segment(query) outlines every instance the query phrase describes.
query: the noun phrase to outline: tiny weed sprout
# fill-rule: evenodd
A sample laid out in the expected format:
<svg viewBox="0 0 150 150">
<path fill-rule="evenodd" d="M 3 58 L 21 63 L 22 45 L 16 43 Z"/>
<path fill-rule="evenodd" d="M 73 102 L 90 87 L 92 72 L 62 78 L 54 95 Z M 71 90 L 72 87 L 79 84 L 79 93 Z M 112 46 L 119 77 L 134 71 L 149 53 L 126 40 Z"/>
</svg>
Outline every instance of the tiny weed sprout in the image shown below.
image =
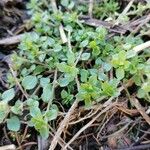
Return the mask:
<svg viewBox="0 0 150 150">
<path fill-rule="evenodd" d="M 59 11 L 55 12 L 50 4 L 44 0 L 31 0 L 27 5 L 28 10 L 31 17 L 31 22 L 33 29 L 31 32 L 24 34 L 20 44 L 19 44 L 17 53 L 14 52 L 11 58 L 12 63 L 10 71 L 7 76 L 7 80 L 9 88 L 0 94 L 0 123 L 6 122 L 8 130 L 16 132 L 20 130 L 22 123 L 28 124 L 29 127 L 33 127 L 44 139 L 48 138 L 51 131 L 50 126 L 59 115 L 60 114 L 60 105 L 70 107 L 76 98 L 79 100 L 79 103 L 89 109 L 93 104 L 98 102 L 101 103 L 100 99 L 104 96 L 104 100 L 114 97 L 118 97 L 120 92 L 119 88 L 124 85 L 130 80 L 132 80 L 136 87 L 134 91 L 136 96 L 141 100 L 150 102 L 150 60 L 145 56 L 149 55 L 150 49 L 148 48 L 139 53 L 134 53 L 133 48 L 143 42 L 140 37 L 134 37 L 133 35 L 123 36 L 116 35 L 109 37 L 109 30 L 102 26 L 95 28 L 84 24 L 79 18 L 88 12 L 88 7 L 83 4 L 77 6 L 76 1 L 66 0 L 62 0 L 58 5 Z M 109 17 L 114 19 L 118 18 L 114 14 L 119 8 L 119 4 L 112 0 L 105 0 L 98 5 L 94 4 L 93 15 L 100 19 L 105 19 Z M 139 5 L 137 12 L 140 16 L 143 8 L 144 7 Z M 63 32 L 68 41 L 64 43 L 62 37 Z M 133 7 L 131 14 L 136 11 Z"/>
</svg>

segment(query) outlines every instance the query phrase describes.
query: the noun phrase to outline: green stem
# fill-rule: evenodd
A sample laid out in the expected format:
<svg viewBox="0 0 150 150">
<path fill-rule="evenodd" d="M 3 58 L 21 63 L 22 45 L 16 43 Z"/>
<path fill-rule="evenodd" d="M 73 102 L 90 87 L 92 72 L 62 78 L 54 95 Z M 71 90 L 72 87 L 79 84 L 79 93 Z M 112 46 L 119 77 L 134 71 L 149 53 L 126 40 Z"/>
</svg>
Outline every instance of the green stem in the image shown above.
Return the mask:
<svg viewBox="0 0 150 150">
<path fill-rule="evenodd" d="M 56 84 L 57 82 L 56 83 L 57 79 L 57 71 L 58 73 L 57 68 L 54 73 L 54 77 L 52 89 L 52 95 L 53 93 L 52 97 L 54 98 L 54 97 L 55 93 L 54 95 L 55 91 Z M 52 103 L 51 99 L 48 103 L 47 107 L 46 112 L 49 111 L 50 107 Z"/>
</svg>

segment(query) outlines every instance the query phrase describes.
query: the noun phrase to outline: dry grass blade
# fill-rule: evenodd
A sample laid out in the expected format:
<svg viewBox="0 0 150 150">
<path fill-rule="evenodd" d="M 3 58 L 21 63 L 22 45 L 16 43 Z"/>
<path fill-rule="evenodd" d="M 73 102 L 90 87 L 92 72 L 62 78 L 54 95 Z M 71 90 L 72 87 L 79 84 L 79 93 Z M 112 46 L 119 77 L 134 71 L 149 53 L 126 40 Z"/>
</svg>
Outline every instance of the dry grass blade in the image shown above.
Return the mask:
<svg viewBox="0 0 150 150">
<path fill-rule="evenodd" d="M 69 110 L 62 122 L 61 122 L 59 127 L 51 143 L 49 150 L 54 150 L 56 146 L 60 136 L 67 124 L 68 124 L 70 117 L 73 113 L 78 104 L 78 101 L 77 98 Z"/>
<path fill-rule="evenodd" d="M 134 98 L 132 98 L 130 99 L 133 105 L 135 106 L 142 116 L 146 121 L 150 126 L 150 118 L 146 113 L 144 109 L 139 102 L 138 99 Z"/>
<path fill-rule="evenodd" d="M 89 122 L 78 131 L 72 138 L 71 140 L 70 138 L 70 140 L 65 146 L 62 150 L 68 149 L 67 148 L 79 135 L 94 123 L 102 114 L 106 112 L 114 106 L 117 104 L 115 102 L 106 107 L 100 112 Z M 103 108 L 100 104 L 100 107 L 98 108 L 99 110 Z"/>
<path fill-rule="evenodd" d="M 90 0 L 89 3 L 89 9 L 88 12 L 91 19 L 92 17 L 93 5 L 94 1 L 95 0 Z"/>
<path fill-rule="evenodd" d="M 122 16 L 123 15 L 124 15 L 128 12 L 132 5 L 135 0 L 131 0 L 128 4 L 123 11 L 119 16 L 117 19 L 116 24 L 119 24 L 120 19 Z"/>
<path fill-rule="evenodd" d="M 147 17 L 146 15 L 146 18 L 134 29 L 132 33 L 136 34 L 134 33 L 136 33 L 145 25 L 150 21 L 150 13 Z"/>
<path fill-rule="evenodd" d="M 4 146 L 0 147 L 0 150 L 16 150 L 16 149 L 15 145 L 7 145 L 9 146 Z"/>
<path fill-rule="evenodd" d="M 138 53 L 145 49 L 150 47 L 150 41 L 148 41 L 146 42 L 141 44 L 133 48 L 133 52 L 134 50 L 137 54 Z"/>
<path fill-rule="evenodd" d="M 0 40 L 0 45 L 11 45 L 19 43 L 23 35 L 24 34 L 19 34 L 21 35 L 18 35 L 11 37 L 3 39 Z"/>
<path fill-rule="evenodd" d="M 80 20 L 85 24 L 89 25 L 90 26 L 97 27 L 102 26 L 108 29 L 110 32 L 122 34 L 126 33 L 127 30 L 123 27 L 115 26 L 112 24 L 105 21 L 100 20 L 92 18 L 90 18 L 87 16 L 80 16 Z"/>
</svg>

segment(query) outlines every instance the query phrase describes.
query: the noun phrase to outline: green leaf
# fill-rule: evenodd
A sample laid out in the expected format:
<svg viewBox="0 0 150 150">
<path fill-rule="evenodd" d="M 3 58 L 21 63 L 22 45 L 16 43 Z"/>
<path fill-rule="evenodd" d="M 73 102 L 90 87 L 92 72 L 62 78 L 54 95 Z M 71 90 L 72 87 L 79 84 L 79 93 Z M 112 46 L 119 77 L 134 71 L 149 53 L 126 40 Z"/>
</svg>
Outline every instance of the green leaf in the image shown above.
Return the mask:
<svg viewBox="0 0 150 150">
<path fill-rule="evenodd" d="M 68 51 L 67 56 L 68 59 L 67 62 L 69 65 L 74 65 L 75 59 L 75 54 L 72 52 Z"/>
<path fill-rule="evenodd" d="M 80 72 L 81 76 L 81 81 L 83 82 L 87 82 L 87 80 L 89 73 L 87 70 L 83 69 L 82 68 Z"/>
<path fill-rule="evenodd" d="M 43 87 L 43 92 L 41 97 L 44 102 L 48 102 L 53 100 L 53 97 L 52 88 L 51 84 L 49 84 Z"/>
<path fill-rule="evenodd" d="M 8 102 L 14 98 L 15 94 L 15 92 L 13 88 L 12 89 L 6 90 L 2 95 L 2 97 L 3 101 Z"/>
<path fill-rule="evenodd" d="M 105 73 L 101 71 L 101 72 L 98 73 L 98 79 L 102 81 L 108 80 L 106 79 L 108 78 L 106 74 L 103 74 Z"/>
<path fill-rule="evenodd" d="M 120 80 L 124 78 L 125 74 L 124 69 L 120 68 L 116 69 L 116 77 Z"/>
<path fill-rule="evenodd" d="M 57 118 L 58 114 L 58 109 L 52 109 L 48 111 L 45 116 L 48 120 L 48 121 L 55 120 Z"/>
<path fill-rule="evenodd" d="M 115 93 L 115 88 L 107 82 L 103 82 L 105 83 L 102 83 L 102 88 L 104 95 L 111 96 L 113 96 Z"/>
<path fill-rule="evenodd" d="M 93 75 L 89 77 L 89 83 L 93 85 L 97 85 L 96 84 L 98 80 L 97 79 L 97 75 Z"/>
<path fill-rule="evenodd" d="M 28 106 L 31 107 L 38 107 L 39 106 L 39 102 L 37 100 L 30 98 L 28 100 L 27 98 L 27 102 L 26 100 Z"/>
<path fill-rule="evenodd" d="M 132 50 L 131 50 L 127 52 L 126 56 L 128 59 L 136 56 L 137 55 L 136 51 Z"/>
<path fill-rule="evenodd" d="M 94 49 L 97 48 L 97 44 L 96 41 L 91 41 L 89 44 L 90 48 Z"/>
<path fill-rule="evenodd" d="M 137 74 L 136 73 L 133 77 L 133 79 L 136 85 L 139 86 L 141 85 L 142 81 L 141 80 L 141 76 Z"/>
<path fill-rule="evenodd" d="M 7 126 L 9 130 L 17 132 L 20 128 L 21 123 L 20 122 L 19 118 L 16 116 L 12 116 L 11 118 L 7 120 Z"/>
<path fill-rule="evenodd" d="M 68 85 L 70 81 L 70 80 L 67 79 L 67 78 L 63 78 L 59 80 L 59 85 L 62 87 L 64 87 Z"/>
<path fill-rule="evenodd" d="M 48 126 L 44 126 L 40 128 L 39 131 L 41 136 L 45 139 L 47 139 L 49 136 L 49 130 Z"/>
<path fill-rule="evenodd" d="M 55 51 L 53 52 L 60 52 L 62 50 L 62 46 L 58 44 L 55 45 L 53 50 Z"/>
<path fill-rule="evenodd" d="M 46 54 L 42 54 L 38 57 L 41 63 L 42 62 L 43 62 L 46 56 Z"/>
<path fill-rule="evenodd" d="M 89 41 L 87 39 L 85 40 L 80 43 L 80 47 L 86 47 L 88 45 Z"/>
<path fill-rule="evenodd" d="M 90 57 L 90 53 L 83 53 L 81 56 L 81 60 L 88 60 Z"/>
<path fill-rule="evenodd" d="M 61 0 L 61 5 L 62 5 L 66 7 L 69 5 L 69 0 Z"/>
<path fill-rule="evenodd" d="M 97 48 L 94 48 L 92 52 L 93 56 L 98 56 L 100 53 L 101 52 L 99 47 L 95 47 Z"/>
<path fill-rule="evenodd" d="M 34 71 L 35 76 L 36 75 L 41 74 L 44 70 L 45 72 L 45 68 L 42 66 L 38 65 L 38 67 L 37 65 Z"/>
<path fill-rule="evenodd" d="M 102 36 L 100 37 L 105 38 L 106 34 L 107 36 L 107 32 L 106 28 L 105 28 L 101 26 L 96 28 L 96 32 L 97 32 Z"/>
<path fill-rule="evenodd" d="M 33 117 L 41 117 L 42 115 L 40 108 L 35 106 L 33 107 L 34 106 L 30 107 L 30 115 Z"/>
<path fill-rule="evenodd" d="M 67 98 L 68 94 L 65 90 L 62 90 L 61 93 L 61 97 L 64 98 L 62 99 Z"/>
<path fill-rule="evenodd" d="M 96 59 L 95 64 L 97 65 L 101 65 L 103 62 L 101 58 L 100 57 Z"/>
<path fill-rule="evenodd" d="M 143 82 L 142 88 L 145 92 L 149 93 L 150 91 L 150 82 L 145 82 L 144 84 Z"/>
<path fill-rule="evenodd" d="M 139 89 L 137 94 L 138 98 L 145 98 L 146 93 L 143 89 Z"/>
<path fill-rule="evenodd" d="M 22 83 L 23 87 L 27 90 L 30 90 L 34 88 L 36 87 L 34 86 L 36 86 L 38 81 L 36 76 L 28 75 L 30 76 L 26 76 L 22 81 Z"/>
<path fill-rule="evenodd" d="M 44 78 L 44 77 L 40 79 L 40 85 L 43 87 L 47 86 L 49 84 L 50 80 L 49 78 Z"/>
<path fill-rule="evenodd" d="M 103 63 L 103 68 L 106 70 L 104 71 L 108 71 L 107 72 L 111 70 L 112 66 L 108 63 L 104 62 L 106 63 Z"/>
<path fill-rule="evenodd" d="M 92 105 L 92 103 L 91 99 L 85 99 L 84 102 L 85 102 L 85 106 L 86 108 L 90 108 Z"/>
<path fill-rule="evenodd" d="M 8 114 L 9 112 L 9 107 L 7 103 L 3 101 L 0 101 L 0 123 L 2 123 L 5 118 Z"/>
<path fill-rule="evenodd" d="M 57 63 L 57 67 L 59 71 L 64 72 L 68 71 L 67 70 L 67 64 L 64 62 L 60 63 Z"/>
<path fill-rule="evenodd" d="M 23 101 L 22 103 L 19 99 L 18 101 L 16 101 L 15 105 L 11 107 L 11 111 L 15 114 L 20 115 L 22 115 L 23 107 Z"/>
</svg>

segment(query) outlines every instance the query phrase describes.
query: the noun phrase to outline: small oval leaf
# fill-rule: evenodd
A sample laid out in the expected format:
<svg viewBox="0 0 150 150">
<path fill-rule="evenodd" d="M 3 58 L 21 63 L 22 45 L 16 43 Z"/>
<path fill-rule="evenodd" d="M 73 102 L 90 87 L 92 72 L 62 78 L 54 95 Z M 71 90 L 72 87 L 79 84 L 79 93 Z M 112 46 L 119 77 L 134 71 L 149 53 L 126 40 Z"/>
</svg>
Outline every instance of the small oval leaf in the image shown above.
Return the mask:
<svg viewBox="0 0 150 150">
<path fill-rule="evenodd" d="M 7 120 L 7 125 L 8 129 L 12 131 L 16 131 L 17 132 L 20 128 L 20 124 L 21 126 L 19 118 L 16 116 L 14 116 L 12 117 L 11 118 Z"/>
<path fill-rule="evenodd" d="M 34 88 L 36 85 L 38 81 L 36 76 L 28 75 L 30 76 L 26 76 L 22 81 L 22 83 L 23 87 L 27 90 L 30 90 Z"/>
<path fill-rule="evenodd" d="M 13 88 L 12 89 L 6 90 L 2 95 L 2 97 L 3 101 L 8 102 L 14 98 L 15 94 L 15 92 Z"/>
</svg>

